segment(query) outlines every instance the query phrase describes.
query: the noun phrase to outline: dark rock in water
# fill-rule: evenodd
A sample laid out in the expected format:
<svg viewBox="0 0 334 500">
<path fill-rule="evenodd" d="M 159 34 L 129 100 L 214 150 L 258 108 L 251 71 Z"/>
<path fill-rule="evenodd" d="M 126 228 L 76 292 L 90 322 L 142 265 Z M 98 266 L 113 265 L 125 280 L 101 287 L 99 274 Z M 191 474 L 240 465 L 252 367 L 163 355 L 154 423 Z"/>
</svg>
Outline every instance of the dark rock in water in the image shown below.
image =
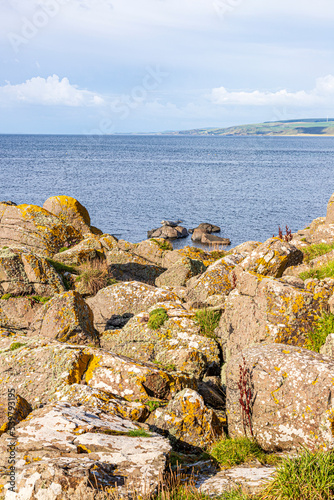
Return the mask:
<svg viewBox="0 0 334 500">
<path fill-rule="evenodd" d="M 215 235 L 204 233 L 202 235 L 201 242 L 202 244 L 206 244 L 208 245 L 213 244 L 226 245 L 230 245 L 231 243 L 230 239 L 226 238 L 219 237 Z"/>
<path fill-rule="evenodd" d="M 188 229 L 189 233 L 193 233 L 196 230 L 198 230 L 204 233 L 211 233 L 220 232 L 221 230 L 222 229 L 218 226 L 213 224 L 207 223 L 200 223 L 196 228 Z"/>
<path fill-rule="evenodd" d="M 18 205 L 14 202 L 10 201 L 1 201 L 0 204 L 11 206 L 16 206 Z"/>
<path fill-rule="evenodd" d="M 165 220 L 161 221 L 162 226 L 167 226 L 174 227 L 178 226 L 179 223 L 183 223 L 182 222 L 181 220 L 174 221 L 170 221 Z"/>
<path fill-rule="evenodd" d="M 168 225 L 167 225 L 162 226 L 162 227 L 148 231 L 147 236 L 148 234 L 148 238 L 155 238 L 174 239 L 186 237 L 189 234 L 186 228 L 179 226 L 172 227 Z"/>
</svg>

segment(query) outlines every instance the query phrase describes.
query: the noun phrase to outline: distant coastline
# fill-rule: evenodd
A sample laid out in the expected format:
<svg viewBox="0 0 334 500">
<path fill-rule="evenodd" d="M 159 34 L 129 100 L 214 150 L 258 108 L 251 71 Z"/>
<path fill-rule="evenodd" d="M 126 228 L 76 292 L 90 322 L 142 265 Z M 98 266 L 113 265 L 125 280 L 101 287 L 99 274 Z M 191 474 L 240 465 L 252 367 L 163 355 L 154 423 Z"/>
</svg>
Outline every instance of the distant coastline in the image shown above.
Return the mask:
<svg viewBox="0 0 334 500">
<path fill-rule="evenodd" d="M 179 131 L 174 132 L 170 131 L 163 133 L 163 135 L 186 136 L 243 136 L 268 136 L 307 137 L 334 137 L 334 118 L 320 118 L 318 119 L 306 119 L 290 120 L 242 125 L 224 128 L 204 128 Z"/>
</svg>

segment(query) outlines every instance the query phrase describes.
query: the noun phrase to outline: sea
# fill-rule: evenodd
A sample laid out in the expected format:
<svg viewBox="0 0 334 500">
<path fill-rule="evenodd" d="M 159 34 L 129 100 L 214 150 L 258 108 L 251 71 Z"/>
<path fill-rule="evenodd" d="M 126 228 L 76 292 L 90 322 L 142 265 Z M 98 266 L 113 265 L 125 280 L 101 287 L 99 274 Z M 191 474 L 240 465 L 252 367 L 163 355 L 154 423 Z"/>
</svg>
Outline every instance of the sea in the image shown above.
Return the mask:
<svg viewBox="0 0 334 500">
<path fill-rule="evenodd" d="M 147 230 L 159 227 L 162 220 L 181 220 L 184 227 L 192 228 L 203 222 L 213 223 L 221 227 L 220 236 L 231 239 L 231 247 L 248 240 L 264 241 L 278 232 L 278 227 L 288 226 L 293 232 L 308 226 L 313 219 L 325 215 L 327 203 L 334 190 L 334 137 L 237 137 L 145 135 L 120 135 L 106 136 L 76 135 L 0 135 L 0 201 L 11 201 L 42 206 L 46 199 L 55 195 L 69 195 L 79 200 L 89 211 L 92 224 L 104 231 L 131 242 L 138 242 L 147 238 Z M 192 244 L 190 237 L 173 241 L 174 249 Z"/>
</svg>

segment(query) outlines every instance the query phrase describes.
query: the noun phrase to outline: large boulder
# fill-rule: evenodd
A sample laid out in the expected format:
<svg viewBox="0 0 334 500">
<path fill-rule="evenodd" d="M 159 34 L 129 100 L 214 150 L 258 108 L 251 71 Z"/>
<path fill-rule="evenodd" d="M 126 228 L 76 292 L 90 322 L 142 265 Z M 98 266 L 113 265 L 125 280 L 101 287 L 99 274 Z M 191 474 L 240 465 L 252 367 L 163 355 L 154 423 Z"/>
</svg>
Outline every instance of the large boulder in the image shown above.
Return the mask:
<svg viewBox="0 0 334 500">
<path fill-rule="evenodd" d="M 166 301 L 178 301 L 176 294 L 168 290 L 161 289 L 145 284 L 134 281 L 120 283 L 106 287 L 98 292 L 95 297 L 87 299 L 87 303 L 93 311 L 95 328 L 100 332 L 105 331 L 108 327 L 108 322 L 113 316 L 117 315 L 121 316 L 125 314 L 137 314 L 142 311 L 146 311 L 150 307 L 156 303 Z"/>
<path fill-rule="evenodd" d="M 28 333 L 31 325 L 42 306 L 42 302 L 39 302 L 39 297 L 34 298 L 30 297 L 12 297 L 0 299 L 0 328 L 4 328 L 13 333 Z"/>
<path fill-rule="evenodd" d="M 167 251 L 172 251 L 173 247 L 170 243 L 161 238 L 154 238 L 149 240 L 145 240 L 137 244 L 134 250 L 135 255 L 144 258 L 149 263 L 162 267 L 164 267 L 162 263 L 164 256 Z"/>
<path fill-rule="evenodd" d="M 166 431 L 174 442 L 180 447 L 195 447 L 199 448 L 208 447 L 217 439 L 223 435 L 223 431 L 222 424 L 215 411 L 206 407 L 203 398 L 196 391 L 189 389 L 185 389 L 179 393 L 163 408 L 159 408 L 151 414 L 147 422 L 159 431 Z"/>
<path fill-rule="evenodd" d="M 87 261 L 100 260 L 105 259 L 105 252 L 103 247 L 101 243 L 97 237 L 90 236 L 86 238 L 82 241 L 76 245 L 66 250 L 60 252 L 53 256 L 53 260 L 60 262 L 66 265 L 77 266 Z"/>
<path fill-rule="evenodd" d="M 229 435 L 233 438 L 251 434 L 265 451 L 285 451 L 296 450 L 303 446 L 312 449 L 334 449 L 333 429 L 334 407 L 334 392 L 333 385 L 334 361 L 317 353 L 301 348 L 279 344 L 272 344 L 263 346 L 255 346 L 244 351 L 231 358 L 226 368 L 227 380 L 227 410 Z M 243 402 L 243 408 L 240 402 L 241 398 Z"/>
<path fill-rule="evenodd" d="M 187 281 L 187 301 L 207 305 L 215 305 L 220 304 L 225 301 L 225 296 L 227 296 L 235 286 L 233 274 L 233 268 L 220 259 L 216 262 L 210 265 L 204 273 L 199 276 L 194 277 Z"/>
<path fill-rule="evenodd" d="M 111 395 L 131 401 L 145 401 L 151 398 L 169 400 L 178 392 L 187 387 L 197 390 L 197 383 L 195 377 L 180 372 L 168 373 L 152 363 L 141 363 L 126 357 L 107 352 L 101 349 L 62 343 L 54 341 L 43 341 L 38 337 L 13 336 L 0 336 L 0 401 L 7 400 L 7 389 L 14 388 L 35 408 L 41 404 L 45 404 L 57 400 L 66 392 L 68 387 L 74 384 L 82 384 L 105 393 L 106 408 L 111 408 Z"/>
<path fill-rule="evenodd" d="M 305 286 L 299 283 L 295 286 L 284 281 L 246 272 L 237 267 L 234 270 L 236 278 L 236 288 L 230 293 L 225 302 L 224 311 L 220 320 L 219 327 L 216 332 L 223 351 L 224 360 L 228 361 L 231 356 L 242 350 L 255 344 L 276 342 L 304 346 L 308 332 L 313 330 L 315 323 L 324 310 L 328 310 L 328 302 L 334 290 L 334 280 L 328 279 L 321 282 L 314 280 L 307 282 Z"/>
<path fill-rule="evenodd" d="M 90 344 L 99 345 L 99 338 L 94 326 L 94 320 L 92 311 L 79 293 L 74 291 L 69 291 L 61 294 L 57 295 L 45 304 L 35 319 L 31 327 L 32 334 L 62 342 L 70 342 L 76 344 Z"/>
<path fill-rule="evenodd" d="M 77 200 L 69 196 L 60 195 L 62 196 L 54 196 L 47 199 L 42 207 L 49 212 L 55 215 L 65 223 L 74 227 L 82 234 L 90 233 L 90 217 L 86 208 Z"/>
<path fill-rule="evenodd" d="M 151 494 L 155 491 L 162 477 L 171 448 L 168 440 L 148 430 L 147 426 L 139 425 L 125 419 L 100 411 L 93 411 L 85 406 L 75 407 L 65 403 L 57 403 L 34 411 L 29 418 L 17 425 L 15 430 L 17 455 L 24 458 L 16 463 L 16 484 L 18 497 L 27 500 L 39 498 L 58 500 L 66 498 L 77 498 L 81 486 L 90 486 L 96 494 L 99 489 L 106 488 L 111 489 L 116 488 L 122 497 L 135 490 L 140 495 Z M 9 485 L 8 462 L 8 440 L 11 435 L 3 434 L 0 438 L 0 468 L 7 471 L 1 480 L 2 486 L 7 483 L 6 489 Z M 136 437 L 136 432 L 142 433 L 144 437 Z"/>
<path fill-rule="evenodd" d="M 51 296 L 65 290 L 62 280 L 52 265 L 44 258 L 29 252 L 17 249 L 3 248 L 0 251 L 0 294 L 23 295 L 35 294 L 41 296 Z"/>
<path fill-rule="evenodd" d="M 4 203 L 0 203 L 0 246 L 12 246 L 26 249 L 43 256 L 47 257 L 51 257 L 58 252 L 62 247 L 79 242 L 82 238 L 82 234 L 71 225 L 64 222 L 59 218 L 43 208 L 33 205 L 24 204 L 15 206 Z"/>
<path fill-rule="evenodd" d="M 244 259 L 240 265 L 245 270 L 254 272 L 263 275 L 277 277 L 281 277 L 286 268 L 300 264 L 303 259 L 303 253 L 298 249 L 289 243 L 278 238 L 275 237 L 268 240 L 264 243 L 253 250 L 253 252 Z"/>
<path fill-rule="evenodd" d="M 128 321 L 122 330 L 104 332 L 101 337 L 101 345 L 113 352 L 144 362 L 153 361 L 165 369 L 180 370 L 191 374 L 198 378 L 202 378 L 205 372 L 219 373 L 220 361 L 220 354 L 217 342 L 213 339 L 200 335 L 200 326 L 194 320 L 194 314 L 184 309 L 181 304 L 171 303 L 158 303 L 145 312 L 140 313 Z M 157 308 L 164 308 L 168 316 L 166 322 L 155 330 L 148 327 L 149 312 Z"/>
<path fill-rule="evenodd" d="M 205 272 L 206 267 L 201 261 L 190 259 L 186 257 L 180 257 L 182 258 L 170 267 L 155 280 L 155 284 L 159 287 L 164 286 L 169 286 L 173 287 L 180 286 L 185 286 L 186 282 L 191 278 Z"/>
<path fill-rule="evenodd" d="M 189 233 L 188 233 L 187 229 L 181 226 L 172 227 L 168 225 L 166 225 L 159 228 L 150 230 L 147 233 L 148 238 L 156 238 L 171 239 L 175 239 L 187 237 Z"/>
</svg>

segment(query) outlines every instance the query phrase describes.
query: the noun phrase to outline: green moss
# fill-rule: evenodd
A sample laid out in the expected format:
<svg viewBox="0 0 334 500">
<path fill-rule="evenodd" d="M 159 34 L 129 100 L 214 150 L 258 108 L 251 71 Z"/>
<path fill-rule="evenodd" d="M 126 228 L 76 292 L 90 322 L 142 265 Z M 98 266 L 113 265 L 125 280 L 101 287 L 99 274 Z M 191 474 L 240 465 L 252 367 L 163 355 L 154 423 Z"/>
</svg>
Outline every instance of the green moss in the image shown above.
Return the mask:
<svg viewBox="0 0 334 500">
<path fill-rule="evenodd" d="M 318 319 L 315 326 L 313 330 L 307 334 L 306 348 L 316 352 L 320 352 L 320 349 L 325 342 L 327 337 L 330 333 L 334 333 L 334 315 L 325 313 L 324 312 L 323 316 Z"/>
<path fill-rule="evenodd" d="M 220 259 L 226 256 L 226 252 L 217 250 L 214 250 L 210 252 L 210 255 L 215 261 Z"/>
<path fill-rule="evenodd" d="M 195 316 L 195 320 L 200 326 L 200 334 L 206 337 L 211 338 L 216 338 L 214 331 L 218 327 L 221 315 L 221 311 L 217 311 L 208 309 L 201 309 L 196 312 Z"/>
<path fill-rule="evenodd" d="M 68 250 L 68 247 L 62 247 L 61 249 L 60 247 L 59 253 L 61 253 Z"/>
<path fill-rule="evenodd" d="M 164 322 L 168 320 L 168 316 L 166 310 L 163 308 L 158 308 L 152 311 L 151 310 L 149 320 L 147 324 L 148 328 L 155 330 L 161 327 L 164 323 Z"/>
<path fill-rule="evenodd" d="M 32 298 L 30 299 L 32 299 L 36 302 L 38 302 L 44 304 L 50 300 L 51 298 L 52 297 L 47 297 L 35 295 L 30 297 Z"/>
<path fill-rule="evenodd" d="M 304 258 L 304 262 L 308 262 L 312 260 L 317 257 L 321 256 L 329 252 L 334 249 L 334 244 L 329 244 L 322 243 L 318 244 L 313 244 L 308 247 L 303 249 Z"/>
<path fill-rule="evenodd" d="M 13 294 L 11 293 L 7 293 L 1 296 L 1 300 L 8 300 L 8 299 L 13 297 Z"/>
<path fill-rule="evenodd" d="M 304 280 L 311 278 L 315 278 L 321 280 L 321 279 L 330 278 L 334 278 L 334 261 L 332 261 L 327 263 L 327 264 L 315 269 L 311 269 L 308 271 L 303 272 L 299 274 L 299 277 Z"/>
<path fill-rule="evenodd" d="M 171 243 L 165 240 L 166 241 L 161 242 L 153 238 L 149 240 L 151 241 L 158 245 L 160 249 L 165 251 L 169 250 L 173 250 L 173 247 Z"/>
<path fill-rule="evenodd" d="M 221 467 L 233 467 L 240 464 L 256 460 L 260 461 L 261 464 L 272 464 L 276 463 L 280 460 L 277 456 L 265 453 L 259 445 L 253 440 L 243 437 L 242 438 L 230 439 L 232 438 L 223 439 L 215 443 L 210 450 L 211 456 L 217 460 Z"/>
<path fill-rule="evenodd" d="M 57 272 L 68 272 L 74 274 L 78 274 L 78 270 L 73 266 L 71 266 L 64 264 L 60 262 L 54 261 L 53 259 L 49 258 L 45 259 L 54 267 Z"/>
<path fill-rule="evenodd" d="M 13 351 L 17 349 L 26 345 L 26 344 L 18 342 L 15 342 L 10 345 L 10 350 Z"/>
<path fill-rule="evenodd" d="M 136 429 L 128 431 L 127 435 L 131 437 L 151 437 L 151 434 L 147 433 L 144 429 Z"/>
</svg>

